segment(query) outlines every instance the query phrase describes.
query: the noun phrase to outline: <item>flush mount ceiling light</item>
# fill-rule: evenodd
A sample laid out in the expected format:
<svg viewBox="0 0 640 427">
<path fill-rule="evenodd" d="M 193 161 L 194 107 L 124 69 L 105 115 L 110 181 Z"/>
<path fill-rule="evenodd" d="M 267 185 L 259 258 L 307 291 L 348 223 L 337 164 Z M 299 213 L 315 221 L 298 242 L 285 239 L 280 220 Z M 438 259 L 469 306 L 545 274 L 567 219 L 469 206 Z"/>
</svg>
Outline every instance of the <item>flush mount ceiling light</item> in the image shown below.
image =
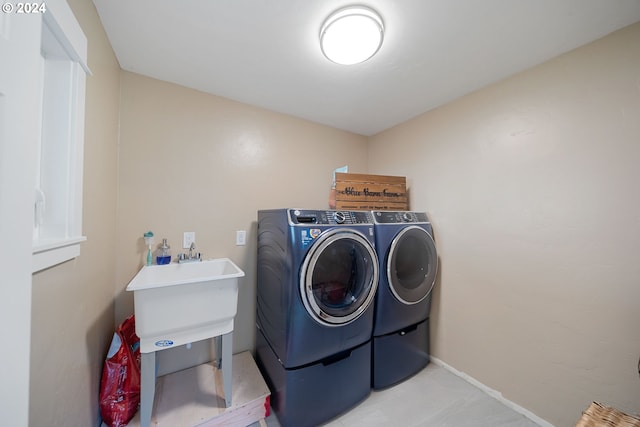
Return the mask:
<svg viewBox="0 0 640 427">
<path fill-rule="evenodd" d="M 379 49 L 382 44 L 384 33 L 384 27 L 381 17 L 373 10 L 363 6 L 350 6 L 336 11 L 327 18 L 322 26 L 320 33 L 320 43 L 323 54 L 330 60 L 338 64 L 349 65 L 360 63 L 372 57 Z"/>
</svg>

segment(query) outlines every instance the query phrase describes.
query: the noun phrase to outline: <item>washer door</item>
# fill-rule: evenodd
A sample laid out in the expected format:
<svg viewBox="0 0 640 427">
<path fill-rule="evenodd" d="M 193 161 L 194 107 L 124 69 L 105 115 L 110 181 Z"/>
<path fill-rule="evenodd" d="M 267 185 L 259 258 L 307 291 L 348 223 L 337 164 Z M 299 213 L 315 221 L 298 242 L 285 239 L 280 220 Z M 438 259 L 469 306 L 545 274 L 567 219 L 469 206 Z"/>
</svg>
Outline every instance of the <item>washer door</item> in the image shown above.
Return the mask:
<svg viewBox="0 0 640 427">
<path fill-rule="evenodd" d="M 437 253 L 433 239 L 425 229 L 417 226 L 410 226 L 402 229 L 395 237 L 390 247 L 387 258 L 387 276 L 390 288 L 394 296 L 401 302 L 408 305 L 419 303 L 429 295 L 434 286 L 437 269 Z"/>
<path fill-rule="evenodd" d="M 321 324 L 331 326 L 345 325 L 359 318 L 373 301 L 377 287 L 379 273 L 377 257 L 373 246 L 362 233 L 355 230 L 336 228 L 321 234 L 308 252 L 303 263 L 300 275 L 300 291 L 304 305 L 311 316 Z"/>
</svg>

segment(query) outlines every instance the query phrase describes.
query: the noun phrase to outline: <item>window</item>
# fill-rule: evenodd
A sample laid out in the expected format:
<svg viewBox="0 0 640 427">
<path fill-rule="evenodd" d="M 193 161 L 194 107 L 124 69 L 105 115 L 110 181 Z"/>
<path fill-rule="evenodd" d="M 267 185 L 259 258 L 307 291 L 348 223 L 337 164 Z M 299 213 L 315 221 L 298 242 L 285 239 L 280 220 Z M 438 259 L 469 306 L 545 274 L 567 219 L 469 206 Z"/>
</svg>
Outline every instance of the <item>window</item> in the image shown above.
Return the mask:
<svg viewBox="0 0 640 427">
<path fill-rule="evenodd" d="M 46 2 L 46 12 L 42 14 L 41 53 L 41 83 L 42 93 L 40 119 L 40 139 L 34 196 L 33 257 L 33 273 L 76 257 L 80 254 L 80 243 L 86 239 L 82 234 L 82 191 L 85 91 L 86 75 L 89 71 L 87 64 L 87 41 L 73 14 L 64 0 L 55 0 Z"/>
</svg>

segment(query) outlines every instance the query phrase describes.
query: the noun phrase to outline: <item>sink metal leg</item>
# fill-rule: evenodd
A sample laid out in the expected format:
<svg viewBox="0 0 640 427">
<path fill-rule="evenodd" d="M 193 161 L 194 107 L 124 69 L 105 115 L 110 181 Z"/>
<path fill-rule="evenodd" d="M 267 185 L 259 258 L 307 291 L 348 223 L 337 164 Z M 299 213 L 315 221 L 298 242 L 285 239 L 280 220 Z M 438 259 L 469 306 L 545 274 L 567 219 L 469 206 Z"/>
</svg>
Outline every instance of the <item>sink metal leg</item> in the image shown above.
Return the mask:
<svg viewBox="0 0 640 427">
<path fill-rule="evenodd" d="M 222 348 L 222 337 L 223 336 L 219 335 L 213 338 L 214 342 L 215 354 L 216 352 L 215 366 L 217 369 L 221 369 L 222 353 L 221 354 Z"/>
<path fill-rule="evenodd" d="M 141 353 L 141 389 L 140 412 L 140 427 L 150 427 L 151 418 L 153 406 L 155 390 L 156 372 L 156 352 L 151 352 L 149 353 Z"/>
<path fill-rule="evenodd" d="M 226 407 L 230 407 L 232 402 L 232 342 L 233 332 L 229 332 L 229 333 L 222 335 L 220 352 L 217 348 L 216 350 L 217 354 L 221 354 L 222 361 L 221 362 Z"/>
</svg>

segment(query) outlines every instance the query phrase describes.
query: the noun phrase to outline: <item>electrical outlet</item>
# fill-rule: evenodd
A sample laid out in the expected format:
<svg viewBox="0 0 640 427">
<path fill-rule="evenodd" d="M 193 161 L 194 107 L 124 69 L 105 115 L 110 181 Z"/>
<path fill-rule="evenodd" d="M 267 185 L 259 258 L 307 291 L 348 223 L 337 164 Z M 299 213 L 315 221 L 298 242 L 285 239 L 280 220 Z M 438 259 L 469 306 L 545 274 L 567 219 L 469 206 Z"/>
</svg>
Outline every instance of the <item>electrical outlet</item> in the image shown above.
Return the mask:
<svg viewBox="0 0 640 427">
<path fill-rule="evenodd" d="M 195 243 L 195 232 L 184 232 L 183 235 L 183 249 L 189 249 L 192 243 Z"/>
<path fill-rule="evenodd" d="M 236 232 L 236 245 L 241 246 L 246 245 L 246 231 L 244 230 L 239 230 L 237 231 Z"/>
</svg>

